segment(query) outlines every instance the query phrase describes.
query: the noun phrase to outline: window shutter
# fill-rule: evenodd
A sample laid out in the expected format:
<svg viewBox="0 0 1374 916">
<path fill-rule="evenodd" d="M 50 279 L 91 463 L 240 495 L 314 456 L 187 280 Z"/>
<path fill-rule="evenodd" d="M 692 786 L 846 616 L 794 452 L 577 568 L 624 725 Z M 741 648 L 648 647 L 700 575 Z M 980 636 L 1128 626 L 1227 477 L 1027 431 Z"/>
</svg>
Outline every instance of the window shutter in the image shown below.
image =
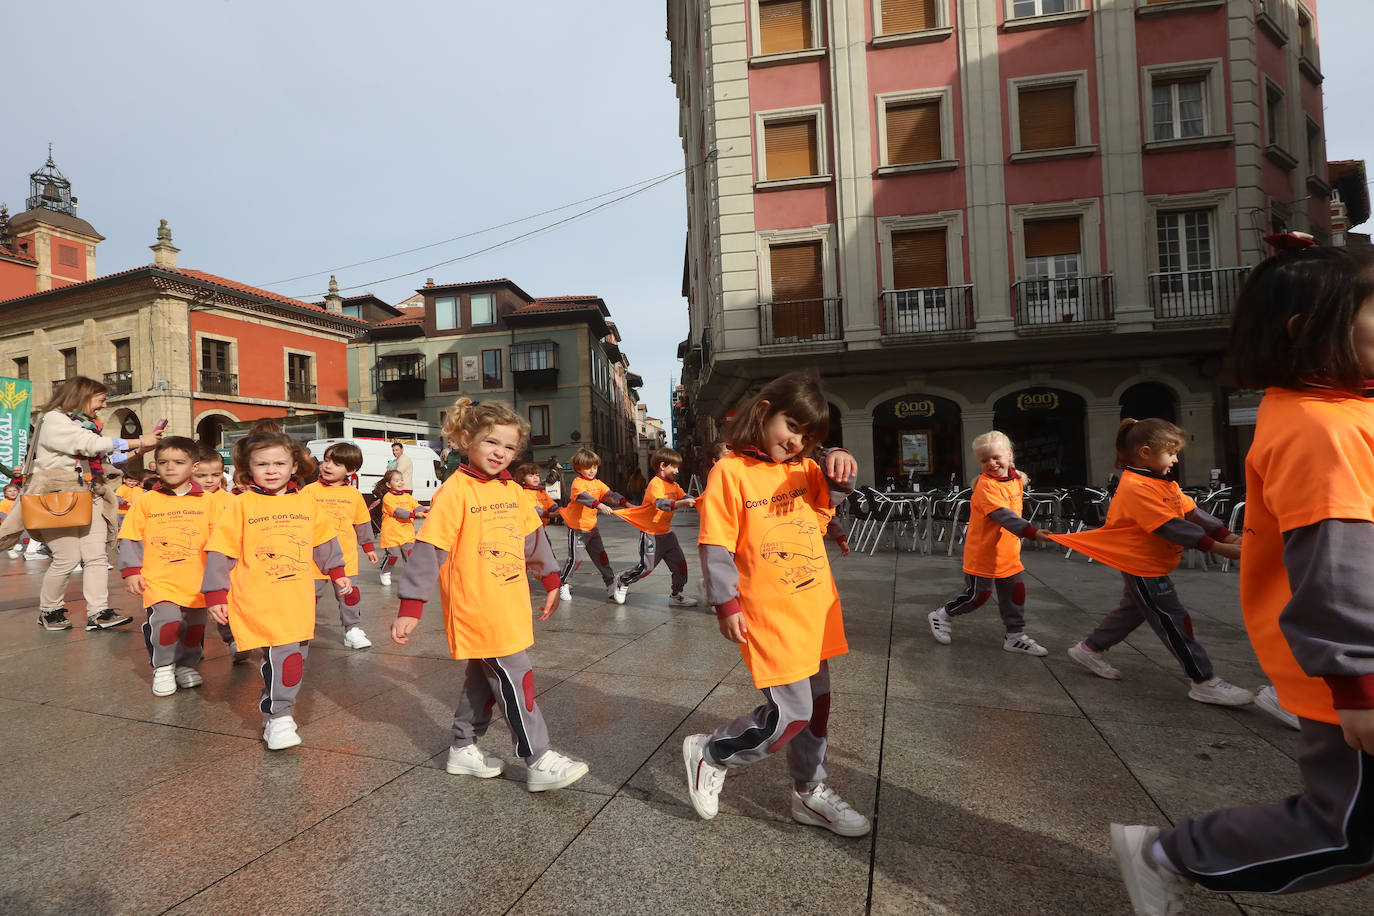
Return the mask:
<svg viewBox="0 0 1374 916">
<path fill-rule="evenodd" d="M 816 120 L 813 116 L 802 120 L 769 122 L 764 125 L 765 164 L 766 180 L 772 180 L 812 176 L 819 174 Z"/>
<path fill-rule="evenodd" d="M 945 287 L 948 283 L 948 270 L 946 240 L 946 230 L 942 229 L 892 232 L 891 241 L 891 256 L 894 289 L 917 289 Z"/>
<path fill-rule="evenodd" d="M 1075 85 L 1063 85 L 1044 88 L 1024 88 L 1019 90 L 1018 98 L 1020 142 L 1021 150 L 1054 149 L 1076 145 Z"/>
<path fill-rule="evenodd" d="M 1081 253 L 1079 218 L 1075 217 L 1028 221 L 1024 222 L 1024 245 L 1026 258 L 1055 256 Z"/>
<path fill-rule="evenodd" d="M 808 340 L 825 334 L 822 247 L 819 241 L 773 246 L 769 250 L 772 279 L 772 329 L 775 340 Z"/>
<path fill-rule="evenodd" d="M 762 54 L 769 54 L 808 49 L 812 47 L 810 0 L 758 0 L 760 34 L 759 46 Z"/>
<path fill-rule="evenodd" d="M 938 23 L 936 12 L 936 0 L 881 0 L 881 26 L 882 34 L 889 34 L 937 28 Z"/>
<path fill-rule="evenodd" d="M 942 135 L 940 119 L 940 103 L 938 99 L 911 103 L 890 104 L 886 108 L 887 153 L 887 164 L 898 164 L 932 162 L 942 159 Z"/>
</svg>

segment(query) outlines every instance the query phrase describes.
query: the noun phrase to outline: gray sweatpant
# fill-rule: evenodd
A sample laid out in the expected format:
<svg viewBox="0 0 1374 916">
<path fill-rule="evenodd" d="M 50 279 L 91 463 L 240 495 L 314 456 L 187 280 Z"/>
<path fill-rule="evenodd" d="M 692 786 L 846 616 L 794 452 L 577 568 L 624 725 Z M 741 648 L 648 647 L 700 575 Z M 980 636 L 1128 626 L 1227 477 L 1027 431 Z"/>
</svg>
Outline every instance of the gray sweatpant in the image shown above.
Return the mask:
<svg viewBox="0 0 1374 916">
<path fill-rule="evenodd" d="M 972 612 L 984 604 L 995 590 L 1000 614 L 1007 634 L 1021 634 L 1024 630 L 1025 586 L 1020 573 L 1001 578 L 978 577 L 965 572 L 965 588 L 945 603 L 943 609 L 948 616 L 953 617 Z"/>
<path fill-rule="evenodd" d="M 361 605 L 359 600 L 351 606 L 346 603 L 344 596 L 340 594 L 332 580 L 326 579 L 317 579 L 315 587 L 317 609 L 321 608 L 321 603 L 326 609 L 331 602 L 337 605 L 340 620 L 345 630 L 361 625 Z"/>
<path fill-rule="evenodd" d="M 671 572 L 672 594 L 680 595 L 687 581 L 687 566 L 684 554 L 674 533 L 669 532 L 658 535 L 641 533 L 639 541 L 639 563 L 619 576 L 620 585 L 628 586 L 639 580 L 648 576 L 656 567 L 659 562 L 666 562 Z"/>
<path fill-rule="evenodd" d="M 171 665 L 194 668 L 199 666 L 203 657 L 203 646 L 207 617 L 207 608 L 186 608 L 171 602 L 158 602 L 147 608 L 147 618 L 142 627 L 151 666 L 157 668 Z"/>
<path fill-rule="evenodd" d="M 604 584 L 608 586 L 614 581 L 615 575 L 611 567 L 599 530 L 594 528 L 589 531 L 583 531 L 568 527 L 568 545 L 567 557 L 560 577 L 563 584 L 568 585 L 571 574 L 580 566 L 583 556 L 589 559 L 602 576 Z"/>
<path fill-rule="evenodd" d="M 380 572 L 390 572 L 400 559 L 408 560 L 414 546 L 414 542 L 409 542 L 405 544 L 384 548 L 380 560 Z"/>
<path fill-rule="evenodd" d="M 1177 658 L 1187 676 L 1197 684 L 1213 677 L 1213 668 L 1206 651 L 1194 640 L 1191 618 L 1179 600 L 1170 577 L 1139 577 L 1122 572 L 1124 591 L 1120 605 L 1106 616 L 1083 643 L 1094 652 L 1105 651 L 1126 638 L 1144 621 L 1148 623 L 1164 644 Z"/>
<path fill-rule="evenodd" d="M 277 718 L 290 714 L 299 692 L 305 661 L 308 655 L 309 640 L 300 642 L 262 648 L 261 670 L 264 686 L 259 707 L 265 718 Z"/>
<path fill-rule="evenodd" d="M 532 670 L 526 651 L 503 657 L 468 660 L 460 701 L 453 719 L 453 748 L 460 749 L 472 744 L 485 735 L 492 719 L 495 705 L 499 703 L 512 733 L 516 754 L 532 764 L 548 749 L 548 736 L 546 724 L 535 700 Z"/>
<path fill-rule="evenodd" d="M 1358 878 L 1374 869 L 1374 757 L 1346 745 L 1340 726 L 1302 719 L 1299 764 L 1304 791 L 1277 803 L 1216 811 L 1195 819 L 1184 818 L 1175 829 L 1162 831 L 1159 839 L 1171 861 L 1192 880 L 1216 892 L 1290 893 L 1310 890 Z"/>
<path fill-rule="evenodd" d="M 789 770 L 798 792 L 810 791 L 828 776 L 826 759 L 830 690 L 829 661 L 822 661 L 817 673 L 806 680 L 761 689 L 766 701 L 750 713 L 714 730 L 708 742 L 705 754 L 710 762 L 727 768 L 747 765 L 763 759 L 786 746 Z"/>
</svg>

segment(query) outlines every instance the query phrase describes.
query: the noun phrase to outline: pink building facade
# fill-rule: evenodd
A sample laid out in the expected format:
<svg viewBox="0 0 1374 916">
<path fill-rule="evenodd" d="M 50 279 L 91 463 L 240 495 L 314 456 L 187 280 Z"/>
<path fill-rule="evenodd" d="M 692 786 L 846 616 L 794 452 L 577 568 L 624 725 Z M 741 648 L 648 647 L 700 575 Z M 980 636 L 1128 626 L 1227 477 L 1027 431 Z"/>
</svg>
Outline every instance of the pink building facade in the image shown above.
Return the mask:
<svg viewBox="0 0 1374 916">
<path fill-rule="evenodd" d="M 1204 483 L 1214 467 L 1235 479 L 1248 442 L 1250 393 L 1227 389 L 1221 373 L 1231 308 L 1246 271 L 1264 257 L 1263 235 L 1277 228 L 1301 228 L 1325 242 L 1331 232 L 1314 0 L 668 0 L 668 31 L 686 163 L 687 251 L 684 280 L 692 333 L 683 346 L 685 396 L 674 426 L 687 447 L 719 435 L 726 411 L 765 380 L 797 366 L 818 367 L 832 396 L 832 439 L 857 454 L 868 481 L 915 477 L 927 483 L 969 478 L 977 469 L 967 443 L 983 430 L 1001 428 L 1017 443 L 1019 463 L 1040 485 L 1101 484 L 1113 470 L 1112 440 L 1121 416 L 1166 416 L 1190 431 L 1183 482 Z"/>
</svg>

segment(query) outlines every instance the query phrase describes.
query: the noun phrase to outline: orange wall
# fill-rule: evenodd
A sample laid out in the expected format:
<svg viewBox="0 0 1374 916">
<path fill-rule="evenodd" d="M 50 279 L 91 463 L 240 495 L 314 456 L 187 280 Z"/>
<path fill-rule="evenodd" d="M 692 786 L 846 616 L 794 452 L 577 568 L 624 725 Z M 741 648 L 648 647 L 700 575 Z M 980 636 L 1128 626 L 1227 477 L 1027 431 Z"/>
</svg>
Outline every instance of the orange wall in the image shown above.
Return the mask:
<svg viewBox="0 0 1374 916">
<path fill-rule="evenodd" d="M 193 374 L 199 370 L 200 351 L 194 336 L 197 332 L 237 340 L 238 390 L 241 397 L 285 401 L 285 349 L 314 353 L 318 403 L 329 407 L 347 407 L 348 399 L 346 345 L 343 340 L 329 340 L 310 336 L 286 329 L 243 321 L 230 316 L 205 312 L 192 312 L 190 318 L 192 337 L 190 343 Z M 238 409 L 244 404 L 224 408 L 244 418 Z"/>
<path fill-rule="evenodd" d="M 0 300 L 8 299 L 31 294 L 36 291 L 36 264 L 19 264 L 5 260 L 0 260 Z"/>
</svg>

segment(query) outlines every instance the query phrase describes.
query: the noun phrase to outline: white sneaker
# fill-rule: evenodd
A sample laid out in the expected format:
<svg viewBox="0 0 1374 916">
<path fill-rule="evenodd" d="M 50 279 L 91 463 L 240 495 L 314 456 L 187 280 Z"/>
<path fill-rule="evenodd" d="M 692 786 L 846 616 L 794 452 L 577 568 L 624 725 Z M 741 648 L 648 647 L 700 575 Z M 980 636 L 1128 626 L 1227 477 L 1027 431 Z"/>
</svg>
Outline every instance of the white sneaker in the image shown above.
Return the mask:
<svg viewBox="0 0 1374 916">
<path fill-rule="evenodd" d="M 177 689 L 177 683 L 175 675 L 175 666 L 171 665 L 154 668 L 152 684 L 152 692 L 154 696 L 162 697 L 169 696 L 175 693 Z"/>
<path fill-rule="evenodd" d="M 1299 717 L 1285 709 L 1280 705 L 1274 688 L 1270 685 L 1264 685 L 1257 690 L 1254 700 L 1255 705 L 1291 729 L 1300 730 Z"/>
<path fill-rule="evenodd" d="M 679 594 L 670 594 L 669 599 L 669 605 L 677 607 L 695 607 L 699 603 L 696 597 Z"/>
<path fill-rule="evenodd" d="M 352 649 L 364 649 L 373 646 L 365 633 L 360 627 L 354 626 L 346 630 L 343 640 L 345 647 Z"/>
<path fill-rule="evenodd" d="M 588 765 L 584 762 L 574 760 L 550 749 L 527 767 L 527 789 L 531 792 L 547 791 L 563 788 L 575 782 L 588 772 Z"/>
<path fill-rule="evenodd" d="M 1208 681 L 1192 684 L 1188 694 L 1189 698 L 1205 703 L 1226 706 L 1242 706 L 1253 702 L 1254 696 L 1251 691 L 1231 684 L 1215 676 Z"/>
<path fill-rule="evenodd" d="M 1005 651 L 1039 657 L 1048 656 L 1048 650 L 1039 644 L 1031 637 L 1022 632 L 1018 634 L 1006 634 L 1003 647 Z"/>
<path fill-rule="evenodd" d="M 611 584 L 607 587 L 608 598 L 621 606 L 625 603 L 629 587 L 620 583 L 619 580 L 613 580 Z"/>
<path fill-rule="evenodd" d="M 686 736 L 683 745 L 683 757 L 686 770 L 690 802 L 701 818 L 710 820 L 718 814 L 718 801 L 727 768 L 712 764 L 705 758 L 705 752 L 710 736 L 705 734 Z"/>
<path fill-rule="evenodd" d="M 572 597 L 570 587 L 566 585 L 561 585 L 559 589 L 560 603 L 564 602 L 568 602 L 572 600 Z"/>
<path fill-rule="evenodd" d="M 383 586 L 390 586 L 392 581 L 392 575 L 390 571 L 384 571 L 380 573 L 380 584 Z"/>
<path fill-rule="evenodd" d="M 175 666 L 175 682 L 179 688 L 192 688 L 201 686 L 203 683 L 203 678 L 199 673 L 197 669 L 185 666 Z"/>
<path fill-rule="evenodd" d="M 16 546 L 8 551 L 8 556 L 12 559 L 18 559 L 22 557 L 24 550 L 23 546 Z"/>
<path fill-rule="evenodd" d="M 803 795 L 793 790 L 791 802 L 791 812 L 794 820 L 802 824 L 824 827 L 841 836 L 854 837 L 866 835 L 871 830 L 871 823 L 869 819 L 856 811 L 825 784 L 821 782 L 809 793 Z"/>
<path fill-rule="evenodd" d="M 930 612 L 927 617 L 932 635 L 939 644 L 947 645 L 952 642 L 951 621 L 949 617 L 943 613 L 943 608 Z"/>
<path fill-rule="evenodd" d="M 1066 650 L 1069 657 L 1101 678 L 1117 680 L 1122 678 L 1121 672 L 1104 659 L 1105 653 L 1096 652 L 1088 648 L 1081 642 Z"/>
<path fill-rule="evenodd" d="M 301 740 L 297 733 L 297 727 L 292 716 L 286 715 L 266 720 L 263 737 L 269 750 L 280 750 L 300 745 Z"/>
<path fill-rule="evenodd" d="M 445 770 L 452 775 L 469 775 L 481 778 L 491 778 L 501 775 L 504 769 L 504 760 L 487 756 L 475 743 L 459 749 L 450 747 Z"/>
<path fill-rule="evenodd" d="M 1155 861 L 1152 850 L 1160 832 L 1158 828 L 1149 826 L 1125 826 L 1114 823 L 1110 826 L 1113 851 L 1136 916 L 1175 916 L 1182 913 L 1183 897 L 1189 883 L 1185 878 L 1172 872 Z"/>
</svg>

